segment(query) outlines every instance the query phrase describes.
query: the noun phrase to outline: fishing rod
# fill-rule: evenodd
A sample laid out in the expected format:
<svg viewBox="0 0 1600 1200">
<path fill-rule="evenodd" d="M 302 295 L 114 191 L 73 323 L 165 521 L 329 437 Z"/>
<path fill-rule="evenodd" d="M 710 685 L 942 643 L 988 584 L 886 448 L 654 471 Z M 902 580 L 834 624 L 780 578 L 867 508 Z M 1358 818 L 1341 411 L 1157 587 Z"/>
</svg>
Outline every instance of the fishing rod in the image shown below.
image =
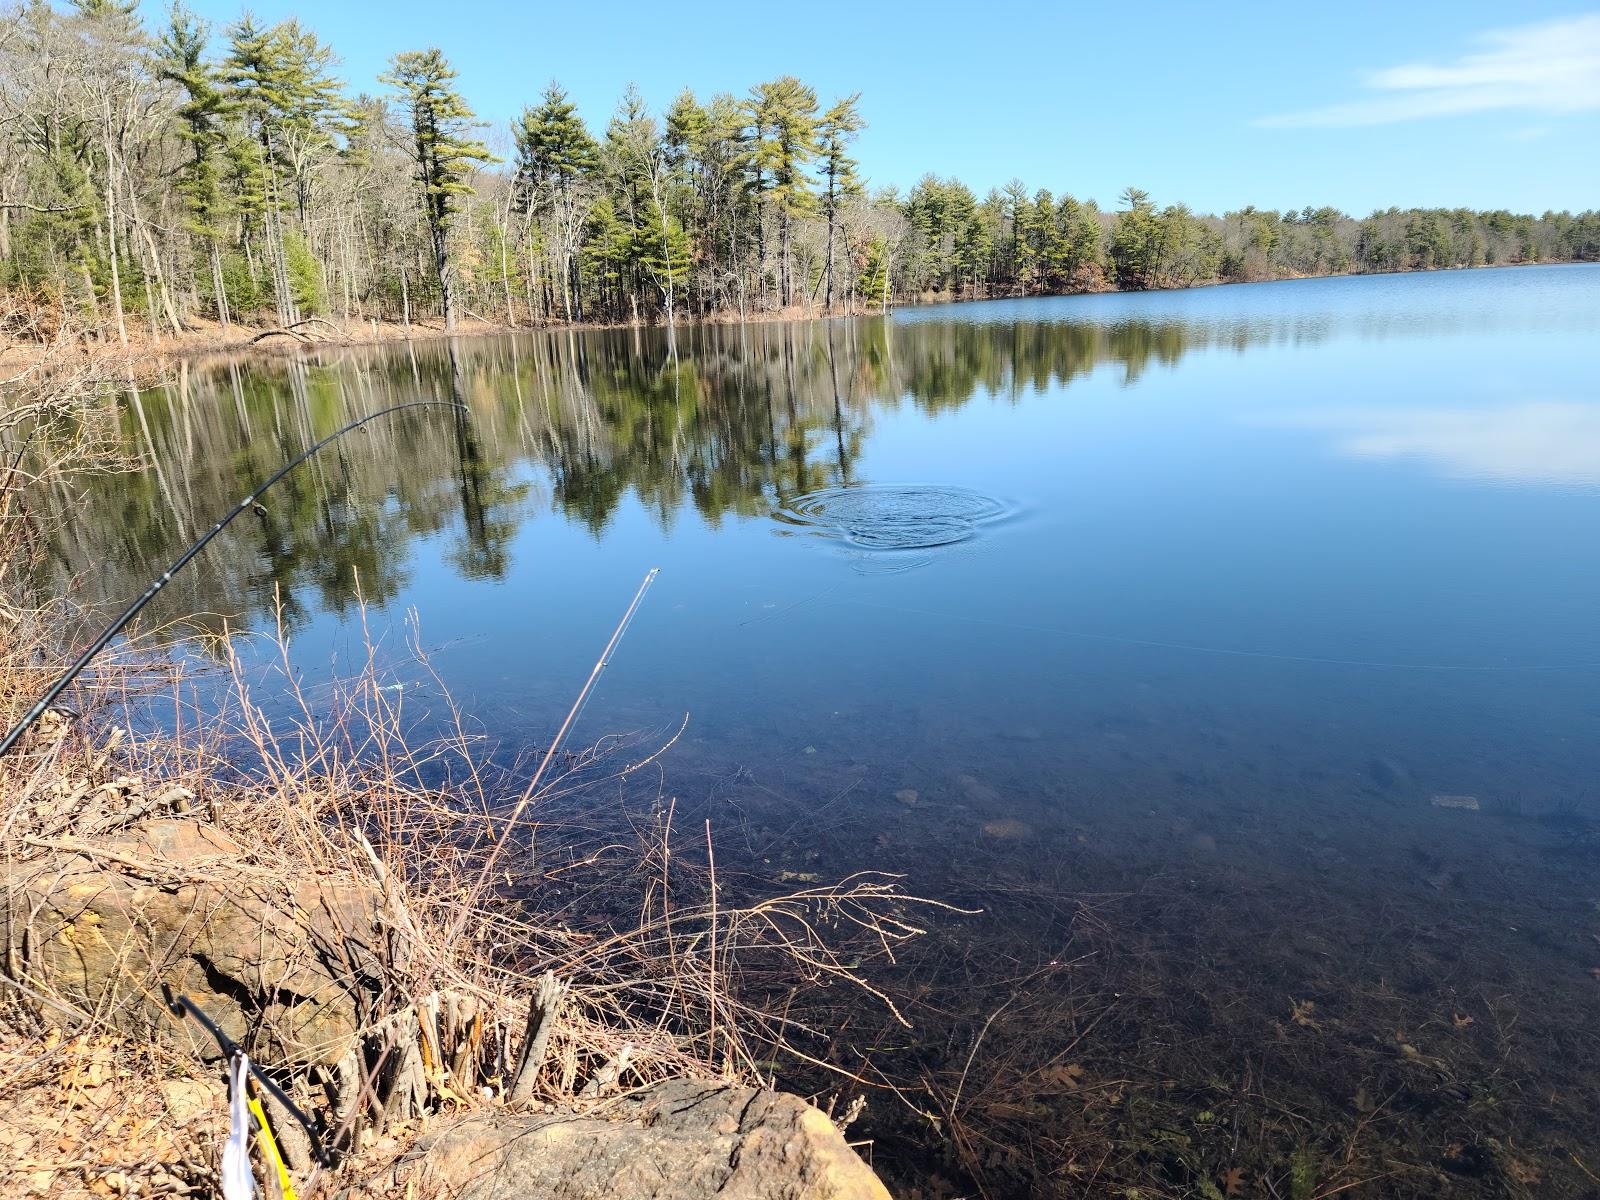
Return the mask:
<svg viewBox="0 0 1600 1200">
<path fill-rule="evenodd" d="M 33 707 L 0 741 L 0 758 L 8 753 L 32 725 L 51 707 L 61 694 L 86 667 L 161 590 L 184 567 L 192 560 L 226 527 L 277 482 L 329 444 L 377 419 L 402 410 L 423 407 L 444 407 L 466 412 L 466 406 L 455 401 L 423 400 L 394 405 L 356 420 L 321 439 L 283 466 L 256 490 L 242 499 L 232 510 L 185 550 L 94 642 L 51 686 Z"/>
<path fill-rule="evenodd" d="M 308 1117 L 277 1083 L 262 1071 L 257 1063 L 247 1058 L 246 1062 L 250 1075 L 272 1096 L 306 1133 L 311 1143 L 312 1154 L 318 1165 L 327 1168 L 337 1164 L 337 1156 L 324 1145 L 322 1124 Z M 186 995 L 175 995 L 169 983 L 163 981 L 161 988 L 164 1003 L 170 1013 L 179 1018 L 187 1016 L 199 1023 L 212 1037 L 230 1064 L 242 1053 L 241 1047 L 219 1028 L 215 1022 Z"/>
</svg>

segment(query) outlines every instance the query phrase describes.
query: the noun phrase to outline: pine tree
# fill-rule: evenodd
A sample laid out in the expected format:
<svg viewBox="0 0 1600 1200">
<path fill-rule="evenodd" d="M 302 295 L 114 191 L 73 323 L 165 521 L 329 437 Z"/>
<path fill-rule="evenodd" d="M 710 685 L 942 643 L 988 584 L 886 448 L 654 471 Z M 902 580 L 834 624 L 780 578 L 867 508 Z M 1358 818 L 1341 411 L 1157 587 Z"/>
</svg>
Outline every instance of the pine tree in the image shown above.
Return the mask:
<svg viewBox="0 0 1600 1200">
<path fill-rule="evenodd" d="M 810 211 L 814 199 L 806 186 L 805 168 L 816 153 L 817 115 L 818 102 L 815 91 L 790 75 L 752 88 L 748 109 L 753 145 L 752 166 L 756 176 L 756 190 L 770 200 L 777 210 L 780 247 L 780 304 L 787 308 L 792 302 L 790 258 L 791 229 L 794 218 Z"/>
<path fill-rule="evenodd" d="M 342 98 L 342 83 L 332 72 L 337 59 L 332 49 L 321 42 L 316 35 L 292 19 L 275 28 L 281 58 L 277 136 L 278 152 L 292 181 L 296 211 L 303 231 L 307 231 L 307 217 L 312 201 L 316 166 L 334 154 L 337 134 L 346 131 L 352 118 L 349 104 Z"/>
<path fill-rule="evenodd" d="M 446 330 L 453 333 L 456 327 L 453 270 L 449 249 L 449 231 L 465 197 L 474 193 L 467 179 L 473 165 L 495 161 L 484 144 L 468 135 L 474 127 L 474 113 L 451 84 L 457 75 L 436 47 L 425 51 L 400 53 L 392 58 L 390 71 L 380 79 L 396 89 L 400 105 L 410 120 L 417 180 L 422 190 L 422 208 L 430 236 Z"/>
<path fill-rule="evenodd" d="M 680 224 L 670 213 L 671 170 L 666 143 L 636 88 L 630 84 L 607 131 L 604 159 L 616 190 L 623 196 L 630 225 L 633 252 L 632 273 L 636 281 L 648 276 L 659 285 L 669 330 L 675 327 L 676 296 L 688 270 L 689 246 Z"/>
<path fill-rule="evenodd" d="M 531 193 L 553 185 L 563 188 L 580 176 L 594 169 L 598 160 L 596 144 L 561 86 L 553 80 L 547 87 L 538 108 L 526 108 L 512 128 L 517 148 L 516 170 L 518 185 Z"/>
<path fill-rule="evenodd" d="M 1028 274 L 1028 263 L 1031 258 L 1030 249 L 1024 238 L 1024 228 L 1027 220 L 1028 200 L 1025 184 L 1019 179 L 1014 177 L 1004 188 L 1002 194 L 1008 237 L 1008 260 L 1004 267 L 1004 272 L 1016 288 L 1025 291 Z"/>
<path fill-rule="evenodd" d="M 680 175 L 699 192 L 701 185 L 700 176 L 703 172 L 704 154 L 710 130 L 710 120 L 706 109 L 699 104 L 692 90 L 686 88 L 680 92 L 665 115 L 665 126 L 663 136 L 663 148 L 669 167 Z"/>
<path fill-rule="evenodd" d="M 760 251 L 760 216 L 757 206 L 757 177 L 753 167 L 753 145 L 746 109 L 734 96 L 725 93 L 715 96 L 705 108 L 706 124 L 703 144 L 698 148 L 706 192 L 707 224 L 705 235 L 713 264 L 720 255 L 721 265 L 715 268 L 715 286 L 723 289 L 721 302 L 728 307 L 734 303 L 730 285 L 737 287 L 740 312 L 745 308 L 746 259 L 751 248 Z"/>
<path fill-rule="evenodd" d="M 836 101 L 826 112 L 819 125 L 817 141 L 823 181 L 823 205 L 827 228 L 824 272 L 826 281 L 824 311 L 832 311 L 834 296 L 834 254 L 835 232 L 842 203 L 847 199 L 862 194 L 863 186 L 858 173 L 859 163 L 848 154 L 848 148 L 866 125 L 857 108 L 860 92 Z"/>
<path fill-rule="evenodd" d="M 557 224 L 556 245 L 567 319 L 583 320 L 578 259 L 582 228 L 575 190 L 579 182 L 598 166 L 598 147 L 558 83 L 549 83 L 539 107 L 525 109 L 512 128 L 516 149 L 514 184 L 518 206 L 526 216 L 541 211 L 553 213 Z"/>
<path fill-rule="evenodd" d="M 1100 279 L 1099 264 L 1101 254 L 1101 233 L 1094 202 L 1082 203 L 1069 195 L 1063 197 L 1057 209 L 1056 220 L 1060 235 L 1060 269 L 1064 287 L 1075 289 L 1094 286 Z"/>
<path fill-rule="evenodd" d="M 606 130 L 602 161 L 609 190 L 619 202 L 619 215 L 628 227 L 633 254 L 628 264 L 629 292 L 636 306 L 643 270 L 643 246 L 648 235 L 645 226 L 651 218 L 647 208 L 652 200 L 659 202 L 659 138 L 657 126 L 636 86 L 629 84 Z"/>
<path fill-rule="evenodd" d="M 686 280 L 692 260 L 692 247 L 689 236 L 677 219 L 665 213 L 652 200 L 647 203 L 646 218 L 639 229 L 638 259 L 661 293 L 663 300 L 669 304 L 674 293 Z"/>
<path fill-rule="evenodd" d="M 221 244 L 224 233 L 222 222 L 226 212 L 218 160 L 224 153 L 228 137 L 224 122 L 229 107 L 214 70 L 203 59 L 208 34 L 204 22 L 180 5 L 173 5 L 169 29 L 160 40 L 157 64 L 160 77 L 182 87 L 187 98 L 177 109 L 182 139 L 189 145 L 190 159 L 180 170 L 178 188 L 188 210 L 190 228 L 206 247 L 216 316 L 225 329 L 231 321 L 222 265 Z"/>
<path fill-rule="evenodd" d="M 229 51 L 222 64 L 222 75 L 230 90 L 229 104 L 241 117 L 250 140 L 234 147 L 236 174 L 261 200 L 250 215 L 259 215 L 263 245 L 270 271 L 275 305 L 280 323 L 288 326 L 299 319 L 290 281 L 281 220 L 281 191 L 279 186 L 277 132 L 281 117 L 289 103 L 290 89 L 281 30 L 259 26 L 248 13 L 228 29 Z M 255 163 L 241 162 L 238 156 L 248 145 Z M 246 237 L 254 231 L 247 224 Z"/>
<path fill-rule="evenodd" d="M 614 301 L 608 305 L 607 296 L 619 294 L 625 266 L 634 254 L 629 226 L 618 218 L 610 196 L 602 195 L 591 208 L 586 225 L 583 256 L 596 282 L 602 309 L 609 308 L 613 317 L 620 311 Z"/>
<path fill-rule="evenodd" d="M 1161 233 L 1160 221 L 1146 191 L 1130 187 L 1124 190 L 1121 198 L 1126 208 L 1117 215 L 1109 251 L 1110 261 L 1119 285 L 1125 288 L 1140 289 L 1156 285 L 1158 271 Z"/>
</svg>

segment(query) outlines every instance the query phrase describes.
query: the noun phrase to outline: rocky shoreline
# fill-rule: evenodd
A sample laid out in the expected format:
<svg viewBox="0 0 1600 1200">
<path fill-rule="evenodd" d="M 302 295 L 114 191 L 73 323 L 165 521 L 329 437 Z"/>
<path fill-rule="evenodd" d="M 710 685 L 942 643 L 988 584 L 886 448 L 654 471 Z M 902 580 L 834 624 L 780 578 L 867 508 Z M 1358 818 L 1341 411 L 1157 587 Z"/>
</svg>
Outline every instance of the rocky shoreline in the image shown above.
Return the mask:
<svg viewBox="0 0 1600 1200">
<path fill-rule="evenodd" d="M 419 809 L 427 798 L 349 764 L 318 776 L 285 773 L 286 759 L 270 760 L 252 783 L 234 780 L 165 742 L 131 748 L 123 735 L 53 712 L 0 767 L 6 834 L 0 842 L 0 910 L 4 919 L 0 1014 L 15 1071 L 0 1147 L 16 1154 L 25 1196 L 213 1195 L 229 1120 L 227 1060 L 206 1029 L 173 1013 L 171 998 L 182 994 L 312 1117 L 337 1166 L 318 1162 L 317 1147 L 272 1093 L 256 1087 L 277 1150 L 255 1135 L 255 1174 L 271 1190 L 278 1155 L 298 1195 L 698 1199 L 712 1195 L 790 1200 L 876 1200 L 889 1194 L 831 1118 L 803 1100 L 769 1089 L 732 1042 L 703 1042 L 690 1023 L 607 1001 L 593 962 L 574 954 L 540 986 L 484 953 L 483 904 L 462 915 L 460 893 L 430 892 L 398 843 L 369 840 L 350 805 Z M 535 935 L 547 946 L 568 932 L 546 927 Z M 687 908 L 676 917 L 688 928 L 701 918 Z M 706 1051 L 724 1045 L 721 1071 Z"/>
</svg>

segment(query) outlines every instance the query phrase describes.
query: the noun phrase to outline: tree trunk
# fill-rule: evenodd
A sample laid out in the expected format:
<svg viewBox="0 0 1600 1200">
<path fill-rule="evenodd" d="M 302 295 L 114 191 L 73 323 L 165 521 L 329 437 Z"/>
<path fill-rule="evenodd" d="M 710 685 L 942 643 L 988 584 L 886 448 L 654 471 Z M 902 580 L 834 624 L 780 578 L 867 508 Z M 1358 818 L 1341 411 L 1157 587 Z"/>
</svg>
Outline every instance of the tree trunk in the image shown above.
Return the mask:
<svg viewBox="0 0 1600 1200">
<path fill-rule="evenodd" d="M 120 343 L 126 348 L 128 341 L 122 294 L 116 234 L 115 177 L 115 161 L 111 130 L 111 118 L 108 100 L 105 107 L 106 190 L 105 194 L 106 208 L 104 227 L 110 270 L 113 309 Z"/>
<path fill-rule="evenodd" d="M 299 319 L 289 279 L 280 200 L 281 193 L 275 156 L 273 152 L 270 131 L 264 128 L 259 146 L 266 174 L 268 191 L 266 205 L 265 222 L 275 298 L 280 324 L 286 326 L 296 323 Z"/>
<path fill-rule="evenodd" d="M 456 316 L 453 292 L 453 274 L 449 261 L 446 231 L 435 222 L 431 228 L 435 269 L 441 292 L 441 301 L 446 333 L 454 333 L 456 329 Z"/>
<path fill-rule="evenodd" d="M 790 221 L 788 211 L 780 207 L 780 299 L 782 308 L 787 309 L 792 302 L 790 268 Z"/>
<path fill-rule="evenodd" d="M 163 312 L 175 335 L 181 336 L 184 331 L 182 323 L 177 314 L 160 260 L 158 248 L 148 226 L 138 214 L 135 206 L 132 210 L 135 222 L 147 246 L 149 259 L 149 274 L 153 275 L 156 293 L 160 300 Z"/>
<path fill-rule="evenodd" d="M 833 270 L 836 208 L 835 185 L 830 173 L 827 201 L 827 227 L 825 268 L 826 284 L 824 313 L 832 312 L 834 301 L 834 275 Z"/>
<path fill-rule="evenodd" d="M 159 340 L 160 334 L 157 311 L 149 274 L 145 272 L 142 283 L 146 302 L 147 317 L 150 329 L 150 338 L 152 345 Z"/>
<path fill-rule="evenodd" d="M 515 325 L 515 317 L 513 305 L 513 296 L 509 281 L 508 254 L 506 227 L 510 219 L 509 200 L 506 217 L 499 225 L 500 245 L 500 262 L 504 300 L 508 324 Z"/>
<path fill-rule="evenodd" d="M 215 238 L 208 238 L 208 247 L 216 312 L 219 321 L 226 332 L 230 325 L 230 315 L 223 275 L 220 248 Z"/>
</svg>

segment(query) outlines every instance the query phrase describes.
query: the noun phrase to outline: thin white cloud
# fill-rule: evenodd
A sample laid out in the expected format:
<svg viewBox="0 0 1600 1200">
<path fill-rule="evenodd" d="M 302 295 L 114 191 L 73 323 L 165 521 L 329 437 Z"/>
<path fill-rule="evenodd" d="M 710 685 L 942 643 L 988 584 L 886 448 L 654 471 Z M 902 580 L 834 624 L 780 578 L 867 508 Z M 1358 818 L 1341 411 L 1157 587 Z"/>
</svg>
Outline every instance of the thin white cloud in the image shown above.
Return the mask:
<svg viewBox="0 0 1600 1200">
<path fill-rule="evenodd" d="M 1560 114 L 1600 110 L 1600 12 L 1488 32 L 1474 39 L 1480 49 L 1446 64 L 1409 63 L 1369 73 L 1363 83 L 1375 94 L 1355 101 L 1259 119 L 1256 125 L 1279 128 L 1352 127 L 1502 110 Z"/>
</svg>

